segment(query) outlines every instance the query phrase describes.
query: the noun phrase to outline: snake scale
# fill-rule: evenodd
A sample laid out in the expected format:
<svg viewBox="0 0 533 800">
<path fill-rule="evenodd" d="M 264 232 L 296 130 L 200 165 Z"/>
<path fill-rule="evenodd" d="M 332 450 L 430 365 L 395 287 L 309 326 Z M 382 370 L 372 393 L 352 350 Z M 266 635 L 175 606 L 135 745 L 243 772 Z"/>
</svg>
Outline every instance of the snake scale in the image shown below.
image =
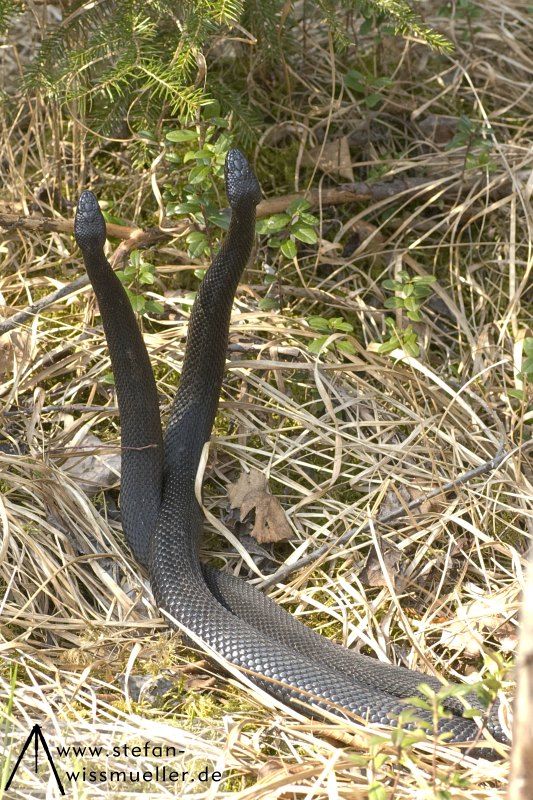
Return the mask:
<svg viewBox="0 0 533 800">
<path fill-rule="evenodd" d="M 401 699 L 418 694 L 417 688 L 422 681 L 438 691 L 442 684 L 436 678 L 355 653 L 320 636 L 241 579 L 201 565 L 198 552 L 204 518 L 195 496 L 195 478 L 204 445 L 210 438 L 224 373 L 231 310 L 237 286 L 254 246 L 256 207 L 261 197 L 259 184 L 244 155 L 234 148 L 227 155 L 225 167 L 226 190 L 232 214 L 229 230 L 200 286 L 190 316 L 186 348 L 179 388 L 175 397 L 164 437 L 162 432 L 156 386 L 149 358 L 127 295 L 104 255 L 106 225 L 93 192 L 86 191 L 81 194 L 76 213 L 75 233 L 98 303 L 110 354 L 120 412 L 122 460 L 121 499 L 123 530 L 138 563 L 148 568 L 156 604 L 229 663 L 243 670 L 254 683 L 271 695 L 310 716 L 320 717 L 322 711 L 338 716 L 394 726 L 406 705 Z M 451 698 L 445 701 L 451 718 L 439 721 L 439 732 L 449 732 L 451 741 L 471 743 L 479 737 L 479 728 L 471 719 L 463 718 L 461 701 Z M 486 724 L 495 739 L 506 741 L 494 709 Z M 432 722 L 430 711 L 416 709 L 416 717 Z M 479 748 L 475 751 L 486 755 L 494 751 Z M 475 697 L 468 697 L 472 705 L 479 705 Z"/>
</svg>

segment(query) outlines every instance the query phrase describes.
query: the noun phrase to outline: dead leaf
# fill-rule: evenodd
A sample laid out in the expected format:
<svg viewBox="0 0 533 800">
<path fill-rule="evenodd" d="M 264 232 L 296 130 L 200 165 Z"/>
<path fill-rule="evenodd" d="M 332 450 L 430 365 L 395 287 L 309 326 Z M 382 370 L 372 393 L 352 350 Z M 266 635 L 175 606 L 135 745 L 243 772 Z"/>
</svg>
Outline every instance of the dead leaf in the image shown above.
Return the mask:
<svg viewBox="0 0 533 800">
<path fill-rule="evenodd" d="M 441 634 L 440 643 L 448 648 L 464 653 L 469 656 L 476 656 L 482 652 L 485 638 L 488 632 L 499 637 L 510 647 L 513 629 L 507 621 L 508 615 L 507 602 L 505 596 L 495 594 L 473 600 L 457 608 L 457 617 L 449 622 Z"/>
<path fill-rule="evenodd" d="M 71 450 L 76 454 L 63 463 L 62 470 L 77 481 L 79 486 L 88 494 L 94 494 L 117 483 L 120 472 L 120 454 L 112 451 L 106 452 L 109 447 L 93 434 L 88 434 Z"/>
<path fill-rule="evenodd" d="M 242 472 L 237 481 L 229 485 L 228 490 L 228 495 L 231 509 L 240 508 L 247 494 L 254 491 L 263 492 L 268 492 L 268 485 L 267 480 L 263 473 L 252 468 L 249 472 Z"/>
<path fill-rule="evenodd" d="M 425 136 L 436 145 L 444 146 L 450 142 L 457 132 L 459 119 L 456 117 L 441 115 L 430 114 L 418 123 L 420 129 Z"/>
<path fill-rule="evenodd" d="M 354 180 L 354 175 L 348 138 L 344 136 L 311 149 L 305 153 L 304 162 L 313 166 L 317 165 L 319 169 L 328 174 L 339 175 L 352 183 Z"/>
<path fill-rule="evenodd" d="M 31 359 L 31 333 L 25 329 L 10 331 L 0 337 L 0 375 L 4 380 L 13 374 L 13 368 L 15 367 L 17 371 Z M 2 308 L 2 319 L 6 309 Z"/>
<path fill-rule="evenodd" d="M 197 675 L 195 676 L 187 676 L 185 680 L 185 689 L 188 691 L 199 691 L 212 688 L 215 685 L 216 681 L 215 677 L 207 675 Z"/>
<path fill-rule="evenodd" d="M 359 573 L 359 578 L 366 586 L 373 587 L 387 587 L 387 581 L 383 573 L 382 565 L 378 555 L 373 546 L 370 551 L 364 566 Z M 402 554 L 400 550 L 390 543 L 383 541 L 380 542 L 381 557 L 392 585 L 397 589 L 400 577 L 399 571 L 396 567 L 400 562 Z"/>
<path fill-rule="evenodd" d="M 248 472 L 243 472 L 235 483 L 230 485 L 228 489 L 228 496 L 231 509 L 239 508 L 241 523 L 251 511 L 255 510 L 255 521 L 251 534 L 259 543 L 276 542 L 291 538 L 292 531 L 280 502 L 269 492 L 267 479 L 260 471 L 252 469 Z"/>
</svg>

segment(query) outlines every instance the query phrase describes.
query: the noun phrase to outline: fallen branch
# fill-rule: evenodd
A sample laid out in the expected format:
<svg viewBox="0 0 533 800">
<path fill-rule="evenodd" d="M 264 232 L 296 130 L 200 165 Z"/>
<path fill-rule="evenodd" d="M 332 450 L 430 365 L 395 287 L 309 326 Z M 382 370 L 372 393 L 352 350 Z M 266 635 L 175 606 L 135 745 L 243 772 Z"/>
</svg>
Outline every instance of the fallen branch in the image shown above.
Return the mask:
<svg viewBox="0 0 533 800">
<path fill-rule="evenodd" d="M 374 202 L 398 198 L 411 193 L 418 195 L 433 192 L 440 198 L 450 197 L 457 201 L 458 196 L 472 191 L 479 179 L 459 182 L 456 173 L 435 178 L 403 177 L 373 182 L 356 182 L 323 189 L 312 189 L 306 192 L 299 192 L 262 200 L 257 209 L 257 217 L 261 218 L 286 211 L 293 201 L 304 198 L 310 201 L 312 207 L 326 206 L 370 200 Z M 183 235 L 190 227 L 188 222 L 178 222 L 176 226 L 146 229 L 107 223 L 108 236 L 122 240 L 112 258 L 112 266 L 121 262 L 132 250 L 145 247 Z M 16 230 L 50 232 L 73 234 L 74 221 L 41 217 L 32 217 L 0 211 L 0 228 L 10 231 Z M 0 336 L 26 322 L 44 309 L 73 293 L 79 291 L 88 285 L 88 277 L 84 275 L 0 323 Z M 528 175 L 519 173 L 513 178 L 503 175 L 493 180 L 490 186 L 482 188 L 495 200 L 513 190 L 515 180 L 527 180 Z"/>
<path fill-rule="evenodd" d="M 295 200 L 307 199 L 313 207 L 334 205 L 370 200 L 376 202 L 388 199 L 395 199 L 409 193 L 424 193 L 435 191 L 440 197 L 457 199 L 458 196 L 468 193 L 479 183 L 479 177 L 458 182 L 458 174 L 453 173 L 438 177 L 401 177 L 371 182 L 362 181 L 343 184 L 336 186 L 292 193 L 263 200 L 257 207 L 257 218 L 263 218 L 276 213 L 283 213 Z M 9 230 L 32 230 L 73 234 L 74 220 L 57 219 L 37 216 L 34 217 L 0 211 L 0 227 Z M 189 227 L 187 223 L 179 222 L 175 226 L 145 229 L 111 223 L 107 224 L 108 236 L 124 240 L 132 238 L 146 246 L 155 242 L 180 236 Z M 529 173 L 518 172 L 513 178 L 505 174 L 493 179 L 490 186 L 483 186 L 483 191 L 488 193 L 492 199 L 498 199 L 512 190 L 515 182 L 528 180 Z"/>
</svg>

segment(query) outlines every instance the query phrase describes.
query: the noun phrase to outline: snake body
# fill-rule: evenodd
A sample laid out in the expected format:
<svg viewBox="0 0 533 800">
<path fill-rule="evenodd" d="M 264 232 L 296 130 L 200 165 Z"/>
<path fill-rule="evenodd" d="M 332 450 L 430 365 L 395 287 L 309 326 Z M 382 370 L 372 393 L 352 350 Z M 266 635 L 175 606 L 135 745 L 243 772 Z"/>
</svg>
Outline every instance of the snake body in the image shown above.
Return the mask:
<svg viewBox="0 0 533 800">
<path fill-rule="evenodd" d="M 228 153 L 225 169 L 226 191 L 232 212 L 229 232 L 201 284 L 191 312 L 182 375 L 163 440 L 156 387 L 148 356 L 126 293 L 104 256 L 106 226 L 94 194 L 84 191 L 79 200 L 75 223 L 75 236 L 98 301 L 110 353 L 120 412 L 123 461 L 121 483 L 122 520 L 126 538 L 138 562 L 148 568 L 155 600 L 169 615 L 231 664 L 242 669 L 253 682 L 269 694 L 311 716 L 321 716 L 321 711 L 347 718 L 354 716 L 375 723 L 394 725 L 406 706 L 402 699 L 419 693 L 416 688 L 423 682 L 438 690 L 442 684 L 435 678 L 354 653 L 318 635 L 250 585 L 240 579 L 200 564 L 199 547 L 203 523 L 202 514 L 195 496 L 195 478 L 204 445 L 210 438 L 224 372 L 231 309 L 238 282 L 251 254 L 255 232 L 255 208 L 260 199 L 260 187 L 244 155 L 235 148 Z M 451 698 L 445 702 L 451 716 L 439 722 L 439 733 L 448 731 L 453 742 L 471 742 L 479 738 L 479 729 L 473 720 L 463 718 L 461 701 Z M 497 740 L 507 741 L 494 711 L 486 724 Z M 432 722 L 431 712 L 416 709 L 417 718 Z M 468 698 L 476 706 L 476 697 Z"/>
</svg>

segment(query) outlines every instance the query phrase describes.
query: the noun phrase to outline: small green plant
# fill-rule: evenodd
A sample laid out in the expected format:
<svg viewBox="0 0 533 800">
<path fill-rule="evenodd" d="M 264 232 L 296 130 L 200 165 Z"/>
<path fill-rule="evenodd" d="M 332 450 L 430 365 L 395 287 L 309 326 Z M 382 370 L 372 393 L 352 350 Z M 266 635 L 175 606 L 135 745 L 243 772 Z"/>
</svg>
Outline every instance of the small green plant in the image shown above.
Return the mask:
<svg viewBox="0 0 533 800">
<path fill-rule="evenodd" d="M 462 147 L 466 148 L 464 164 L 464 169 L 486 168 L 489 172 L 495 168 L 495 164 L 491 159 L 492 143 L 488 135 L 487 127 L 479 121 L 472 120 L 463 114 L 458 120 L 456 133 L 447 145 L 445 149 L 449 150 Z"/>
<path fill-rule="evenodd" d="M 319 220 L 308 211 L 312 204 L 304 199 L 297 199 L 288 206 L 286 212 L 274 214 L 257 222 L 256 231 L 261 235 L 268 236 L 267 243 L 269 248 L 278 251 L 274 255 L 273 261 L 286 259 L 290 261 L 296 258 L 298 252 L 297 241 L 314 246 L 318 241 L 318 236 L 316 230 Z M 278 301 L 270 297 L 265 297 L 259 301 L 259 307 L 263 310 L 269 310 L 278 306 Z M 271 284 L 276 280 L 275 269 L 269 268 L 265 271 L 264 283 Z"/>
<path fill-rule="evenodd" d="M 471 687 L 444 687 L 436 693 L 429 686 L 422 684 L 419 688 L 422 696 L 407 698 L 405 702 L 409 704 L 398 716 L 398 725 L 386 735 L 374 735 L 369 738 L 368 756 L 354 756 L 354 762 L 359 766 L 364 766 L 368 776 L 368 797 L 374 800 L 386 800 L 395 795 L 393 787 L 399 763 L 407 766 L 416 762 L 416 755 L 412 749 L 419 744 L 441 745 L 451 736 L 450 732 L 437 733 L 440 721 L 451 717 L 451 713 L 443 705 L 447 696 L 471 692 Z M 433 772 L 432 797 L 441 800 L 451 800 L 450 788 L 469 788 L 469 779 L 452 770 L 442 773 L 435 768 Z M 425 712 L 425 719 L 417 712 L 417 708 Z M 428 788 L 424 778 L 424 789 Z M 392 751 L 390 744 L 394 747 Z"/>
<path fill-rule="evenodd" d="M 140 292 L 136 291 L 131 288 L 132 284 L 136 286 L 150 286 L 154 284 L 155 280 L 155 267 L 151 263 L 144 261 L 140 251 L 134 250 L 130 255 L 129 263 L 124 270 L 117 270 L 116 274 L 121 281 L 124 287 L 134 311 L 141 315 L 152 313 L 160 314 L 164 310 L 162 305 L 157 301 L 147 298 Z"/>
<path fill-rule="evenodd" d="M 407 271 L 402 270 L 395 279 L 386 279 L 381 283 L 385 290 L 396 292 L 394 296 L 386 299 L 384 303 L 385 308 L 403 310 L 410 321 L 417 322 L 422 320 L 421 309 L 424 302 L 432 293 L 432 285 L 437 279 L 434 275 L 418 276 L 411 276 Z M 389 338 L 382 342 L 377 349 L 379 353 L 389 353 L 397 349 L 403 349 L 408 356 L 417 357 L 420 353 L 417 334 L 410 324 L 404 329 L 399 328 L 394 319 L 387 316 L 384 321 L 390 332 Z"/>
<path fill-rule="evenodd" d="M 386 299 L 384 303 L 385 308 L 392 309 L 404 309 L 408 318 L 413 321 L 422 321 L 420 310 L 425 299 L 432 294 L 431 285 L 438 279 L 432 275 L 411 277 L 407 271 L 401 270 L 396 279 L 387 279 L 382 282 L 383 288 L 395 292 L 395 296 Z"/>
<path fill-rule="evenodd" d="M 381 343 L 378 348 L 378 352 L 384 354 L 389 353 L 397 349 L 402 349 L 407 355 L 417 358 L 420 353 L 417 334 L 411 325 L 402 330 L 397 327 L 394 319 L 390 317 L 386 317 L 384 321 L 390 332 L 389 338 Z"/>
<path fill-rule="evenodd" d="M 165 138 L 169 144 L 166 156 L 167 163 L 176 164 L 178 169 L 185 164 L 191 164 L 186 180 L 180 180 L 178 187 L 170 181 L 166 184 L 163 198 L 166 202 L 166 212 L 169 217 L 186 217 L 202 229 L 190 232 L 186 238 L 189 254 L 193 259 L 213 254 L 213 243 L 209 236 L 210 224 L 227 231 L 229 224 L 229 217 L 219 208 L 225 203 L 221 201 L 214 179 L 223 176 L 225 157 L 232 144 L 231 136 L 227 130 L 228 124 L 225 119 L 216 117 L 194 128 L 168 131 Z"/>
<path fill-rule="evenodd" d="M 297 254 L 297 248 L 296 241 L 300 241 L 306 244 L 313 245 L 318 241 L 316 230 L 319 220 L 307 210 L 312 206 L 310 202 L 304 199 L 297 199 L 289 205 L 286 212 L 272 215 L 257 222 L 256 231 L 262 235 L 269 235 L 268 246 L 278 250 L 286 259 L 293 260 Z"/>
<path fill-rule="evenodd" d="M 347 333 L 353 333 L 353 326 L 341 317 L 337 317 L 329 319 L 321 317 L 308 317 L 306 321 L 310 328 L 320 334 L 308 347 L 309 352 L 317 354 L 321 351 L 325 343 L 331 334 L 340 332 Z M 336 348 L 342 352 L 350 354 L 355 354 L 355 349 L 352 343 L 346 339 L 337 339 L 328 345 L 326 349 L 332 349 Z"/>
</svg>

